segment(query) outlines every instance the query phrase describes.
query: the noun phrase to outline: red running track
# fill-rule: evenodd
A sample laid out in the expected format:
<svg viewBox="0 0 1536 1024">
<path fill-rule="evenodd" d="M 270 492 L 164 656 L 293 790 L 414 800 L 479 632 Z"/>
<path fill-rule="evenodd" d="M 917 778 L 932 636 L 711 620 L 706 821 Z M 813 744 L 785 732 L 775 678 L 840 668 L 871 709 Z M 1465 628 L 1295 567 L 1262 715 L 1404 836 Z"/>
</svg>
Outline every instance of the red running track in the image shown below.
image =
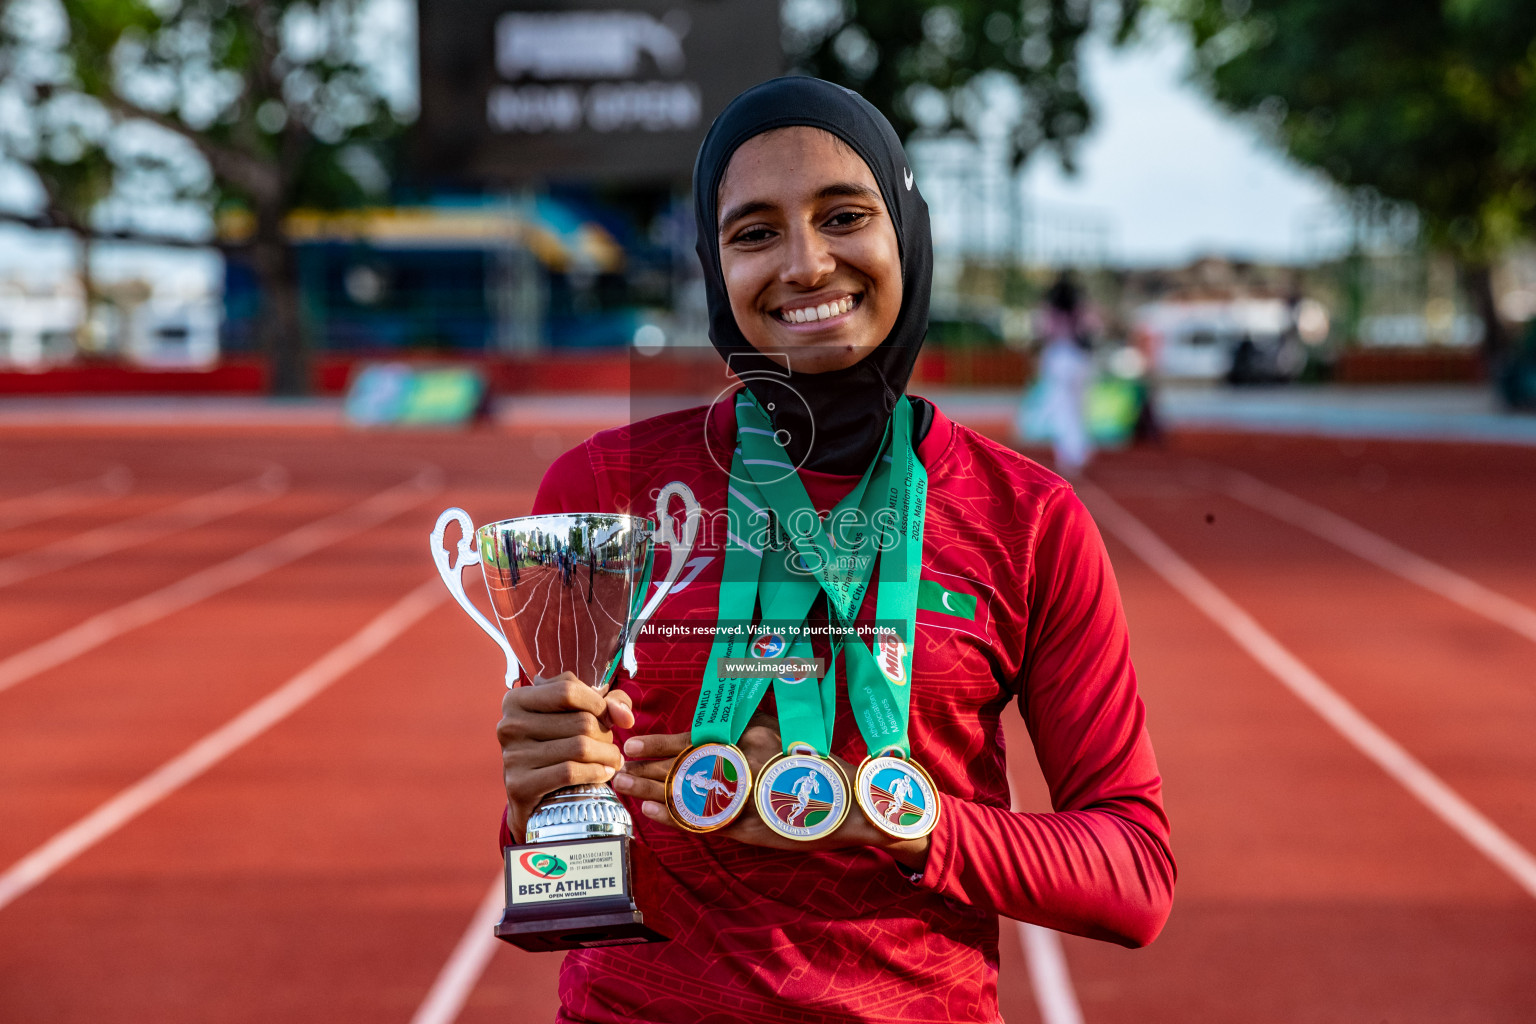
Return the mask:
<svg viewBox="0 0 1536 1024">
<path fill-rule="evenodd" d="M 0 1021 L 409 1021 L 423 1002 L 497 870 L 499 653 L 449 600 L 379 639 L 379 653 L 337 668 L 328 686 L 0 907 Z M 1106 531 L 1132 625 L 1133 647 L 1166 784 L 1181 878 L 1172 920 L 1155 945 L 1137 952 L 1065 937 L 1068 992 L 1087 1024 L 1139 1021 L 1529 1021 L 1536 1018 L 1536 898 L 1328 725 L 1112 531 Z M 163 428 L 0 431 L 0 504 L 126 468 L 132 481 L 0 531 L 0 561 L 284 467 L 287 490 L 209 523 L 0 587 L 0 663 L 74 627 L 438 467 L 442 489 L 387 517 L 0 689 L 0 872 L 291 681 L 433 576 L 424 541 L 439 508 L 454 503 L 485 520 L 525 512 L 544 465 L 580 433 L 363 434 L 267 427 L 196 432 Z M 1231 494 L 1224 471 L 1235 469 L 1332 512 L 1528 608 L 1536 608 L 1536 451 L 1516 448 L 1187 435 L 1165 450 L 1105 456 L 1090 478 L 1292 654 L 1527 852 L 1536 846 L 1536 642 Z M 549 1019 L 559 958 L 499 947 L 466 995 L 461 1022 Z M 1042 1019 L 1018 930 L 1005 921 L 1000 999 L 1011 1024 Z M 1009 728 L 1020 804 L 1045 806 L 1022 727 Z"/>
</svg>

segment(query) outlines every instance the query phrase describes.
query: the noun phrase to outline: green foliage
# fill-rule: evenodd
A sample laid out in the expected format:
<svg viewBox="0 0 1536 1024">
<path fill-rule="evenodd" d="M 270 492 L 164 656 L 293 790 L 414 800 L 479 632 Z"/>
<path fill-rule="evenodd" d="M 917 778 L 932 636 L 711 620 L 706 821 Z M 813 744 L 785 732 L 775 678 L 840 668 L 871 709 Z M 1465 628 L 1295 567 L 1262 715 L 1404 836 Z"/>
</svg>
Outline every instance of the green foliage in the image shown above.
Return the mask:
<svg viewBox="0 0 1536 1024">
<path fill-rule="evenodd" d="M 1448 248 L 1466 262 L 1484 262 L 1501 247 L 1536 226 L 1536 6 L 1527 0 L 1401 0 L 1386 6 L 1375 0 L 1171 0 L 1169 10 L 1190 29 L 1201 74 L 1215 98 L 1232 111 L 1254 115 L 1295 159 L 1324 171 L 1345 188 L 1367 189 L 1418 208 L 1431 243 Z"/>
<path fill-rule="evenodd" d="M 240 204 L 270 221 L 297 205 L 342 206 L 361 202 L 380 191 L 400 125 L 356 53 L 357 28 L 366 0 L 0 0 L 0 100 L 14 116 L 0 135 L 0 154 L 32 171 L 46 195 L 51 220 L 81 231 L 90 230 L 93 210 L 125 177 L 158 169 L 179 180 L 174 197 L 194 200 L 212 209 Z M 200 155 L 208 170 L 174 173 L 175 147 L 167 132 Z"/>
<path fill-rule="evenodd" d="M 1018 113 L 1010 134 L 1013 163 L 1020 163 L 1042 145 L 1054 150 L 1070 167 L 1073 143 L 1091 126 L 1092 113 L 1079 81 L 1079 49 L 1097 14 L 1114 16 L 1116 37 L 1122 41 L 1132 31 L 1143 0 L 1028 0 L 1011 4 L 981 0 L 785 0 L 785 52 L 793 68 L 854 88 L 889 115 L 903 138 L 919 131 L 976 133 L 988 110 L 985 95 L 1011 94 Z"/>
<path fill-rule="evenodd" d="M 928 345 L 946 348 L 1001 348 L 1004 340 L 996 327 L 982 319 L 936 317 L 931 320 L 925 341 Z"/>
<path fill-rule="evenodd" d="M 151 124 L 190 143 L 208 167 L 208 175 L 184 174 L 180 194 L 215 209 L 236 205 L 258 211 L 355 205 L 384 181 L 402 127 L 357 58 L 355 43 L 367 0 L 0 0 L 0 99 L 8 93 L 27 114 L 25 127 L 0 134 L 0 153 L 38 173 L 57 218 L 83 225 L 117 178 L 145 159 L 119 138 L 123 126 Z M 1111 18 L 1121 39 L 1131 31 L 1143 0 L 1024 0 L 1015 4 L 978 0 L 785 0 L 784 47 L 792 66 L 855 88 L 892 115 L 900 133 L 977 131 L 1000 95 L 1012 97 L 1011 154 L 1016 164 L 1044 144 L 1070 165 L 1073 144 L 1091 125 L 1091 109 L 1079 83 L 1078 52 L 1095 19 Z M 67 150 L 67 159 L 42 160 L 49 148 Z M 91 131 L 81 132 L 79 111 L 90 110 Z"/>
<path fill-rule="evenodd" d="M 86 241 L 102 232 L 97 220 L 106 198 L 132 210 L 132 188 L 150 183 L 151 209 L 181 199 L 210 213 L 236 207 L 248 211 L 250 262 L 264 293 L 258 332 L 271 360 L 271 387 L 280 394 L 302 394 L 308 387 L 307 341 L 299 306 L 295 260 L 282 226 L 287 213 L 300 206 L 338 207 L 362 202 L 385 191 L 391 149 L 401 127 L 361 58 L 359 43 L 370 0 L 0 0 L 0 158 L 30 170 L 45 198 L 42 216 L 0 209 L 0 217 L 67 228 Z M 137 223 L 124 233 L 146 237 Z"/>
</svg>

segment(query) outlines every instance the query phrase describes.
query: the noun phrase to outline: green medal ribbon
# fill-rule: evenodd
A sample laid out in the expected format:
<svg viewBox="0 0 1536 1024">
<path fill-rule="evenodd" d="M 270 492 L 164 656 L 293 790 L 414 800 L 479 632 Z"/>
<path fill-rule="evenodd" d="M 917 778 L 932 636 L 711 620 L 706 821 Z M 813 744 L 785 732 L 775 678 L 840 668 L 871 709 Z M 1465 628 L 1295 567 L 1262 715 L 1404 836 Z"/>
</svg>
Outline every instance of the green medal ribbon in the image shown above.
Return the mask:
<svg viewBox="0 0 1536 1024">
<path fill-rule="evenodd" d="M 910 753 L 907 731 L 912 657 L 928 478 L 912 447 L 912 410 L 905 396 L 899 400 L 886 431 L 892 454 L 876 456 L 853 491 L 831 513 L 834 529 L 844 511 L 856 507 L 863 515 L 841 553 L 834 547 L 796 472 L 772 437 L 767 417 L 749 396 L 741 395 L 737 405 L 740 460 L 769 509 L 786 524 L 801 564 L 781 578 L 776 567 L 764 566 L 765 615 L 765 620 L 803 621 L 818 588 L 827 594 L 831 621 L 843 631 L 832 643 L 833 662 L 821 684 L 821 701 L 812 701 L 803 684 L 774 683 L 786 753 L 795 741 L 809 744 L 825 757 L 831 750 L 836 655 L 845 649 L 851 706 L 871 754 L 897 749 L 904 758 Z M 878 560 L 877 621 L 900 621 L 899 643 L 883 635 L 878 640 L 879 658 L 851 631 L 873 573 L 873 534 L 878 526 L 887 543 Z M 819 718 L 819 735 L 811 726 Z M 804 579 L 808 570 L 816 580 Z"/>
<path fill-rule="evenodd" d="M 857 609 L 871 576 L 872 557 L 865 555 L 869 530 L 860 529 L 841 558 L 836 557 L 817 513 L 810 503 L 795 469 L 775 442 L 766 417 L 751 399 L 739 395 L 737 407 L 738 429 L 743 465 L 751 479 L 749 486 L 737 485 L 761 510 L 778 516 L 785 503 L 773 503 L 773 493 L 786 483 L 800 491 L 788 517 L 780 519 L 790 536 L 792 548 L 765 563 L 761 579 L 764 629 L 770 631 L 776 626 L 788 633 L 789 658 L 808 658 L 813 654 L 810 636 L 801 629 L 818 594 L 827 589 L 822 579 L 830 579 L 843 599 Z M 831 751 L 835 714 L 836 680 L 834 660 L 818 684 L 775 676 L 773 684 L 784 753 L 804 745 L 825 758 Z M 882 493 L 884 464 L 877 460 L 868 467 L 856 486 L 830 512 L 834 525 L 854 509 L 867 514 L 868 497 Z"/>
<path fill-rule="evenodd" d="M 926 514 L 927 474 L 911 445 L 911 409 L 904 397 L 895 413 L 900 444 L 893 445 L 890 502 L 901 514 L 893 538 L 895 543 L 881 552 L 876 600 L 877 623 L 900 622 L 896 637 L 887 629 L 877 639 L 878 655 L 855 635 L 848 638 L 846 668 L 851 707 L 870 756 L 895 751 L 904 759 L 911 758 L 908 729 L 917 605 Z"/>
<path fill-rule="evenodd" d="M 779 548 L 765 555 L 765 549 L 782 531 L 775 512 L 759 490 L 756 476 L 786 475 L 798 484 L 794 467 L 785 461 L 761 412 L 745 398 L 737 406 L 740 443 L 733 456 L 728 501 L 730 528 L 742 531 L 728 536 L 715 632 L 689 737 L 693 745 L 711 742 L 734 744 L 745 729 L 771 679 L 721 678 L 720 659 L 736 659 L 752 653 L 753 642 L 778 632 L 784 646 L 776 655 L 799 659 L 812 656 L 810 638 L 800 629 L 820 589 L 817 579 L 798 566 L 801 551 Z M 835 675 L 829 671 L 815 687 L 806 681 L 772 677 L 786 751 L 794 744 L 805 744 L 824 756 L 830 752 L 835 703 Z M 868 493 L 880 493 L 882 486 L 871 487 L 872 467 L 833 512 L 834 517 L 858 507 Z M 845 591 L 860 602 L 871 573 L 843 573 Z M 748 629 L 760 600 L 763 617 L 755 629 Z M 819 528 L 820 519 L 806 500 L 809 521 Z M 749 468 L 748 460 L 769 470 Z"/>
<path fill-rule="evenodd" d="M 764 551 L 744 537 L 727 535 L 725 559 L 719 594 L 716 628 L 691 729 L 691 744 L 715 743 L 734 744 L 741 734 L 767 687 L 767 679 L 722 678 L 718 672 L 721 658 L 741 658 L 750 641 L 746 633 L 738 631 L 753 618 Z M 739 500 L 732 486 L 730 524 L 747 532 L 745 517 L 734 515 Z M 738 480 L 746 477 L 739 448 L 733 458 L 731 476 Z"/>
</svg>

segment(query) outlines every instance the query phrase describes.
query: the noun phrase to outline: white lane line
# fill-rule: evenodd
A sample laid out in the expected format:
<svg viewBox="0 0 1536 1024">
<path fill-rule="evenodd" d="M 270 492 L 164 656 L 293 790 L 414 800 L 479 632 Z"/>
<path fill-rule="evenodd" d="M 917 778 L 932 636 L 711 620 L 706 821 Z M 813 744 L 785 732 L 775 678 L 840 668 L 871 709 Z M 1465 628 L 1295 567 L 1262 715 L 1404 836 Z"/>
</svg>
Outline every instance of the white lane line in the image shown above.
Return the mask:
<svg viewBox="0 0 1536 1024">
<path fill-rule="evenodd" d="M 499 872 L 491 887 L 473 913 L 469 924 L 456 947 L 434 982 L 426 998 L 411 1019 L 411 1024 L 453 1024 L 492 957 L 499 942 L 492 931 L 503 913 L 505 890 L 503 877 Z"/>
<path fill-rule="evenodd" d="M 1076 488 L 1093 510 L 1096 520 L 1202 612 L 1344 738 L 1505 873 L 1529 895 L 1536 898 L 1536 857 L 1526 850 L 1309 669 L 1218 588 L 1186 562 L 1146 526 L 1095 486 L 1080 481 Z"/>
<path fill-rule="evenodd" d="M 412 590 L 352 636 L 234 718 L 44 843 L 0 875 L 0 910 L 51 876 L 66 864 L 297 710 L 340 678 L 366 662 L 443 601 L 446 591 L 435 577 Z"/>
<path fill-rule="evenodd" d="M 60 515 L 72 510 L 125 494 L 132 488 L 132 475 L 125 467 L 115 466 L 97 477 L 55 487 L 32 494 L 0 501 L 0 532 Z"/>
<path fill-rule="evenodd" d="M 0 587 L 8 586 L 36 576 L 70 567 L 120 550 L 204 525 L 276 498 L 288 489 L 288 473 L 280 467 L 273 466 L 257 477 L 206 493 L 165 508 L 64 538 L 56 542 L 0 561 Z"/>
<path fill-rule="evenodd" d="M 1017 922 L 1020 937 L 1026 959 L 1032 989 L 1043 1024 L 1083 1024 L 1084 1020 L 1072 983 L 1058 933 L 1053 930 L 1025 922 Z"/>
<path fill-rule="evenodd" d="M 1377 566 L 1536 642 L 1536 610 L 1494 591 L 1461 574 L 1403 548 L 1381 536 L 1337 514 L 1239 471 L 1223 470 L 1216 474 L 1216 488 L 1242 503 L 1313 534 Z"/>
<path fill-rule="evenodd" d="M 204 569 L 167 586 L 95 616 L 51 638 L 0 661 L 0 692 L 94 649 L 131 630 L 156 621 L 383 522 L 413 506 L 441 487 L 442 472 L 431 468 L 356 505 L 306 525 L 234 557 Z"/>
<path fill-rule="evenodd" d="M 1038 1013 L 1043 1024 L 1085 1024 L 1058 932 L 1025 921 L 1015 921 Z M 1011 766 L 1008 774 L 1011 807 L 1015 812 L 1024 810 L 1014 790 Z"/>
</svg>

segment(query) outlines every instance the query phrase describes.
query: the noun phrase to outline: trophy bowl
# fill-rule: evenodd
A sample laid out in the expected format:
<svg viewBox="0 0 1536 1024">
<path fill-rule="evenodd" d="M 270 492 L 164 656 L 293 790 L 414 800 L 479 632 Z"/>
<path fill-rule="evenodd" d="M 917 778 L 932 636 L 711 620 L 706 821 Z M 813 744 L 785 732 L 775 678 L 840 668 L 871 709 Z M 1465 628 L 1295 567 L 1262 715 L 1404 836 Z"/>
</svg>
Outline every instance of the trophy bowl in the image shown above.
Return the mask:
<svg viewBox="0 0 1536 1024">
<path fill-rule="evenodd" d="M 462 607 L 502 649 L 507 659 L 506 683 L 511 688 L 522 675 L 530 683 L 569 672 L 605 693 L 620 662 L 632 677 L 637 671 L 633 648 L 636 636 L 678 576 L 696 537 L 701 511 L 684 484 L 662 488 L 658 503 L 659 532 L 647 518 L 607 513 L 567 513 L 506 519 L 475 528 L 467 513 L 454 507 L 441 513 L 431 538 L 433 558 L 446 585 Z M 521 948 L 538 951 L 664 940 L 643 922 L 641 890 L 649 873 L 641 848 L 633 844 L 633 824 L 628 811 L 606 784 L 568 786 L 546 795 L 530 817 L 523 844 L 504 848 L 508 905 L 495 934 Z M 462 569 L 479 563 L 496 622 L 487 619 L 463 591 Z M 666 578 L 646 601 L 656 540 L 667 545 L 670 557 Z M 683 539 L 677 537 L 666 506 L 674 495 L 683 499 L 686 514 Z M 455 521 L 462 527 L 456 562 L 443 542 L 447 527 Z"/>
<path fill-rule="evenodd" d="M 653 527 L 647 519 L 613 514 L 557 514 L 510 519 L 482 526 L 475 531 L 481 564 L 494 613 L 524 673 L 531 678 L 552 678 L 568 670 L 603 694 L 609 687 L 649 578 Z M 565 787 L 548 795 L 529 819 L 526 842 L 535 843 L 608 835 L 632 835 L 632 824 L 627 810 L 606 783 Z"/>
<path fill-rule="evenodd" d="M 631 516 L 604 514 L 558 514 L 516 518 L 481 526 L 475 531 L 484 576 L 494 612 L 526 675 L 548 679 L 568 670 L 603 693 L 608 688 L 649 571 L 653 529 L 649 520 Z"/>
</svg>

